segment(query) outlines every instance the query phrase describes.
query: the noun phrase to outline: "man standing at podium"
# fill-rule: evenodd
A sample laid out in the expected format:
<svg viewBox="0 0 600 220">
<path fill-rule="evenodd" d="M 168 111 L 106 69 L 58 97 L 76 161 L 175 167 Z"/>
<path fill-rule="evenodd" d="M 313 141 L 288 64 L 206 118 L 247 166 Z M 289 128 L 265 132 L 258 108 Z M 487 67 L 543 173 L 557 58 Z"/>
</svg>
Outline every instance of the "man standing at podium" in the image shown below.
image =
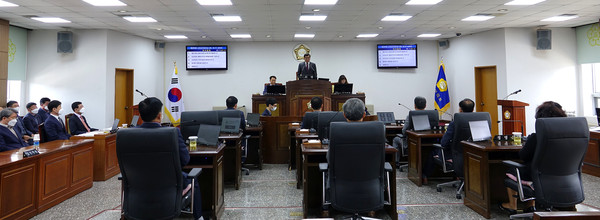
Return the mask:
<svg viewBox="0 0 600 220">
<path fill-rule="evenodd" d="M 308 54 L 304 54 L 304 61 L 306 62 L 302 62 L 298 65 L 297 76 L 298 79 L 317 79 L 317 71 L 316 64 L 312 62 L 310 62 L 311 55 L 307 53 Z"/>
</svg>

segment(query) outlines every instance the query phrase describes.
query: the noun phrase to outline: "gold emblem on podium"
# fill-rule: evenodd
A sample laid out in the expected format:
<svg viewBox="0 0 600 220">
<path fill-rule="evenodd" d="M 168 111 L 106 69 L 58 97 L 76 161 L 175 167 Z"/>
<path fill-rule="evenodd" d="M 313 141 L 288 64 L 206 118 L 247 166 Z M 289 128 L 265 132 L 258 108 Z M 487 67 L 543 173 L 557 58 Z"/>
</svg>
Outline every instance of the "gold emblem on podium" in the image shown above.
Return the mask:
<svg viewBox="0 0 600 220">
<path fill-rule="evenodd" d="M 505 114 L 503 114 L 505 119 L 508 120 L 511 118 L 511 114 L 508 110 L 503 113 Z"/>
<path fill-rule="evenodd" d="M 304 54 L 310 54 L 311 50 L 307 45 L 301 44 L 299 44 L 294 47 L 293 52 L 294 59 L 298 61 L 303 61 L 304 59 Z"/>
</svg>

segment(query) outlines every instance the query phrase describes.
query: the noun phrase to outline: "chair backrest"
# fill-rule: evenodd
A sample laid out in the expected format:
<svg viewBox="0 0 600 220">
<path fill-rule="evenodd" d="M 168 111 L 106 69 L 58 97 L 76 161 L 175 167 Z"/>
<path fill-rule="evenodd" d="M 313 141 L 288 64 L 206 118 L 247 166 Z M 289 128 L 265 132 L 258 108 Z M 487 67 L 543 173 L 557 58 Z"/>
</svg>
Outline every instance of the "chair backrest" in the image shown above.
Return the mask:
<svg viewBox="0 0 600 220">
<path fill-rule="evenodd" d="M 74 113 L 70 113 L 66 115 L 65 116 L 65 121 L 64 119 L 65 124 L 65 128 L 68 134 L 72 134 L 71 133 L 69 126 L 69 121 L 71 116 L 75 114 Z"/>
<path fill-rule="evenodd" d="M 537 142 L 534 157 L 531 163 L 531 174 L 534 185 L 536 201 L 536 205 L 538 204 L 561 207 L 566 207 L 581 203 L 584 199 L 584 195 L 581 177 L 581 169 L 584 156 L 588 146 L 589 136 L 589 132 L 586 120 L 582 117 L 562 117 L 560 118 L 538 118 L 536 121 L 536 130 Z"/>
<path fill-rule="evenodd" d="M 199 124 L 217 125 L 219 124 L 217 111 L 186 111 L 181 113 L 181 124 L 180 126 L 182 135 L 185 141 L 190 136 L 196 136 L 198 132 Z"/>
<path fill-rule="evenodd" d="M 319 113 L 317 117 L 318 124 L 317 128 L 319 139 L 324 139 L 329 138 L 330 132 L 330 124 L 333 122 L 345 122 L 346 120 L 344 116 L 343 112 L 328 111 L 324 112 Z"/>
<path fill-rule="evenodd" d="M 241 116 L 240 111 L 238 110 L 219 110 L 217 111 L 218 119 L 218 123 L 220 126 L 222 122 L 224 117 L 233 118 L 240 118 Z"/>
<path fill-rule="evenodd" d="M 320 112 L 306 112 L 303 118 L 303 121 L 302 128 L 309 129 L 314 128 L 312 129 L 317 129 L 318 125 L 318 116 Z"/>
<path fill-rule="evenodd" d="M 343 211 L 356 213 L 377 210 L 383 207 L 384 203 L 384 173 L 385 151 L 385 126 L 382 122 L 376 121 L 368 122 L 337 122 L 331 123 L 331 135 L 328 155 L 330 192 L 331 198 L 331 204 L 335 209 Z"/>
<path fill-rule="evenodd" d="M 411 121 L 411 123 L 404 126 L 410 126 L 406 129 L 408 130 L 412 130 L 414 127 L 412 120 L 412 116 L 419 115 L 427 115 L 429 119 L 430 125 L 431 127 L 440 125 L 439 124 L 439 113 L 435 110 L 411 110 L 413 111 L 409 111 L 409 113 L 408 117 Z"/>
<path fill-rule="evenodd" d="M 43 121 L 42 123 L 38 125 L 38 131 L 40 135 L 40 143 L 43 143 L 47 141 L 48 139 L 47 134 L 45 130 L 45 126 Z"/>
<path fill-rule="evenodd" d="M 462 146 L 459 142 L 471 139 L 471 133 L 469 123 L 469 121 L 487 121 L 491 129 L 491 118 L 489 112 L 466 112 L 464 113 L 455 113 L 454 118 L 454 134 L 452 138 L 451 147 L 453 166 L 455 174 L 459 177 L 464 177 L 464 170 L 463 151 Z"/>
<path fill-rule="evenodd" d="M 124 215 L 127 219 L 172 219 L 180 214 L 182 198 L 182 186 L 183 182 L 179 154 L 177 128 L 170 127 L 146 129 L 142 128 L 121 129 L 117 132 L 116 143 L 117 157 L 123 179 L 123 202 L 122 206 Z"/>
</svg>

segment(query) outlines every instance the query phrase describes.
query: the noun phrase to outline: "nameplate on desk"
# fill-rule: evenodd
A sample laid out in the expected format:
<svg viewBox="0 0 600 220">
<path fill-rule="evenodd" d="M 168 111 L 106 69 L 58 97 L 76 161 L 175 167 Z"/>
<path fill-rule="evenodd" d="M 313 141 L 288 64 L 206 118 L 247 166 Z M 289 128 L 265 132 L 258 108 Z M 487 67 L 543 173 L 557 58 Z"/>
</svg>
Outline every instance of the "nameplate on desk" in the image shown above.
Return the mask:
<svg viewBox="0 0 600 220">
<path fill-rule="evenodd" d="M 322 145 L 320 140 L 305 140 L 304 139 L 303 144 L 305 148 L 318 149 L 322 148 Z"/>
<path fill-rule="evenodd" d="M 23 152 L 23 158 L 25 158 L 40 154 L 38 150 L 34 149 L 30 150 L 28 150 Z"/>
<path fill-rule="evenodd" d="M 299 129 L 295 132 L 298 134 L 308 134 L 310 133 L 310 129 Z"/>
</svg>

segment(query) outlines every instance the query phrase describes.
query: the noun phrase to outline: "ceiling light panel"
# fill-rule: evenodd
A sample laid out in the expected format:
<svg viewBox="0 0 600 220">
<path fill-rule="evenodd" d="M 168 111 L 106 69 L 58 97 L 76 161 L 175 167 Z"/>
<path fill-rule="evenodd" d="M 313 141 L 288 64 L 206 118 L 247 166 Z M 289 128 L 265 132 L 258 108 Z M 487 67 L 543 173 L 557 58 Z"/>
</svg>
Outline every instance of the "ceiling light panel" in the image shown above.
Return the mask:
<svg viewBox="0 0 600 220">
<path fill-rule="evenodd" d="M 195 0 L 201 5 L 209 6 L 212 5 L 232 5 L 232 4 L 231 0 Z"/>
<path fill-rule="evenodd" d="M 32 17 L 32 19 L 46 23 L 70 23 L 72 22 L 61 18 L 55 17 Z"/>
<path fill-rule="evenodd" d="M 165 38 L 172 39 L 187 39 L 188 37 L 184 35 L 164 35 Z"/>
<path fill-rule="evenodd" d="M 338 0 L 305 0 L 304 5 L 334 5 L 336 4 Z"/>
<path fill-rule="evenodd" d="M 546 0 L 514 0 L 507 3 L 504 4 L 506 5 L 533 5 L 544 1 Z"/>
<path fill-rule="evenodd" d="M 424 38 L 431 38 L 440 36 L 442 34 L 420 34 L 422 35 L 418 35 L 417 37 Z"/>
<path fill-rule="evenodd" d="M 405 4 L 407 5 L 434 5 L 442 1 L 443 0 L 410 0 L 410 1 Z"/>
<path fill-rule="evenodd" d="M 315 34 L 295 34 L 294 37 L 297 38 L 314 38 Z"/>
<path fill-rule="evenodd" d="M 19 5 L 15 4 L 1 0 L 0 1 L 0 7 L 16 7 Z"/>
<path fill-rule="evenodd" d="M 378 34 L 360 34 L 355 37 L 359 38 L 373 38 L 378 36 Z"/>
<path fill-rule="evenodd" d="M 301 21 L 324 21 L 327 17 L 328 16 L 316 15 L 301 15 L 299 19 Z"/>
<path fill-rule="evenodd" d="M 118 0 L 82 0 L 85 2 L 90 4 L 94 6 L 126 6 L 126 4 Z"/>
<path fill-rule="evenodd" d="M 579 16 L 575 15 L 559 15 L 561 16 L 556 16 L 548 18 L 542 20 L 540 21 L 549 22 L 555 22 L 564 21 L 576 18 Z"/>
<path fill-rule="evenodd" d="M 145 17 L 127 16 L 123 17 L 123 18 L 131 22 L 138 23 L 142 23 L 157 22 L 156 20 L 151 17 Z"/>
<path fill-rule="evenodd" d="M 239 16 L 213 16 L 213 19 L 218 22 L 237 22 L 242 21 L 241 17 Z"/>
<path fill-rule="evenodd" d="M 412 18 L 412 16 L 404 15 L 387 15 L 389 16 L 385 16 L 381 21 L 405 21 L 411 18 Z"/>
<path fill-rule="evenodd" d="M 485 21 L 493 18 L 496 16 L 486 15 L 473 15 L 475 16 L 470 16 L 466 18 L 462 19 L 462 21 Z"/>
<path fill-rule="evenodd" d="M 230 34 L 231 38 L 251 38 L 251 35 L 249 34 L 231 34 L 231 36 Z"/>
</svg>

